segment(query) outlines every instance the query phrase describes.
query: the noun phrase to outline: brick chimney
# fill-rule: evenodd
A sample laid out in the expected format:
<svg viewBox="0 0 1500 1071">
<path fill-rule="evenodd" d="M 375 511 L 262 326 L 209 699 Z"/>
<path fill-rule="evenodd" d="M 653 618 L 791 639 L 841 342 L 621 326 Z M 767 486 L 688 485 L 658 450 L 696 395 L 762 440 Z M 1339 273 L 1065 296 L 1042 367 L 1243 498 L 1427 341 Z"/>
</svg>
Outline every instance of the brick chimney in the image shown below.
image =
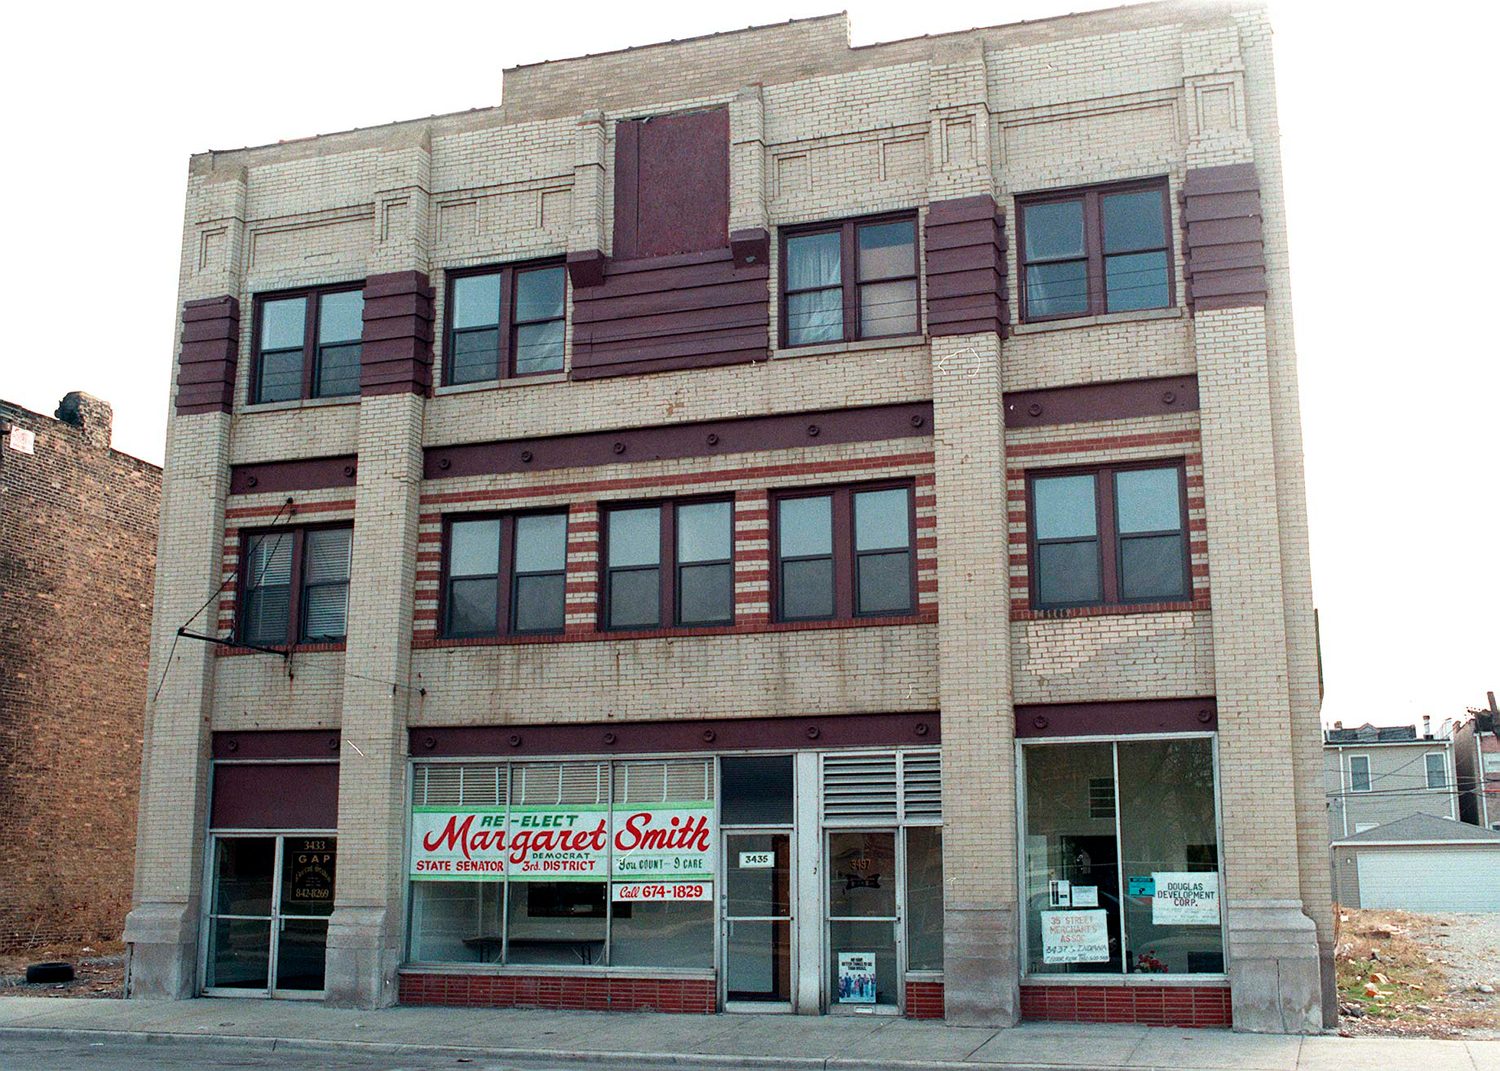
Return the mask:
<svg viewBox="0 0 1500 1071">
<path fill-rule="evenodd" d="M 83 392 L 73 391 L 64 396 L 55 414 L 58 419 L 80 429 L 83 441 L 89 445 L 106 449 L 110 448 L 112 435 L 112 408 L 107 402 Z"/>
</svg>

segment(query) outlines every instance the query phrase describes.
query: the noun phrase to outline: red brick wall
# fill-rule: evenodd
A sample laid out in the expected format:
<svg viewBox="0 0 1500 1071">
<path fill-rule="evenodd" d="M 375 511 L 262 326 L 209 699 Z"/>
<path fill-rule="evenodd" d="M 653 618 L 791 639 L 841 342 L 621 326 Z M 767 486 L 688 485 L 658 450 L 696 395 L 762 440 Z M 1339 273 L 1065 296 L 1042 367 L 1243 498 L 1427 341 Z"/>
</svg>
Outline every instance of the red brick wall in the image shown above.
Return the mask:
<svg viewBox="0 0 1500 1071">
<path fill-rule="evenodd" d="M 571 977 L 458 974 L 403 972 L 400 977 L 399 1000 L 401 1004 L 414 1004 L 483 1007 L 521 1007 L 578 1010 L 649 1010 L 661 1012 L 713 1014 L 717 1008 L 716 985 L 712 979 L 654 979 L 607 976 Z"/>
<path fill-rule="evenodd" d="M 118 938 L 131 894 L 161 470 L 108 448 L 108 409 L 93 401 L 84 411 L 87 430 L 0 402 L 0 419 L 35 432 L 35 454 L 24 454 L 0 443 L 0 890 L 0 952 Z"/>
<path fill-rule="evenodd" d="M 1230 989 L 1226 986 L 1118 986 L 1022 985 L 1021 990 L 1021 1007 L 1023 1020 L 1045 1021 L 1128 1023 L 1143 1025 L 1179 1027 L 1230 1027 L 1232 1023 Z"/>
<path fill-rule="evenodd" d="M 909 981 L 906 984 L 905 1007 L 905 1017 L 916 1019 L 943 1019 L 945 1014 L 943 982 Z"/>
</svg>

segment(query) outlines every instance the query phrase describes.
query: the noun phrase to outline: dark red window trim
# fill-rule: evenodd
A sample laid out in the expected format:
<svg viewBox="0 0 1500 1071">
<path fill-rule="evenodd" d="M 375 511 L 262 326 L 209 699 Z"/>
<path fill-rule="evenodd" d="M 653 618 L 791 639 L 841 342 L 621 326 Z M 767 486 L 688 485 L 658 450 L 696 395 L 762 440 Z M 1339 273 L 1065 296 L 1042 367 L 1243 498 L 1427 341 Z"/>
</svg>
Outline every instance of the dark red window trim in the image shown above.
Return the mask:
<svg viewBox="0 0 1500 1071">
<path fill-rule="evenodd" d="M 442 383 L 446 386 L 490 383 L 502 380 L 559 374 L 566 368 L 566 351 L 562 368 L 518 374 L 514 367 L 515 337 L 518 326 L 528 323 L 552 321 L 528 321 L 518 324 L 514 319 L 515 275 L 532 270 L 554 268 L 562 269 L 563 285 L 563 317 L 565 340 L 568 317 L 569 283 L 565 259 L 560 256 L 519 262 L 485 265 L 445 270 L 445 286 Z M 452 378 L 454 295 L 454 282 L 459 279 L 494 274 L 501 275 L 498 332 L 497 376 L 493 379 L 466 380 L 456 384 Z"/>
<path fill-rule="evenodd" d="M 1109 312 L 1105 281 L 1103 227 L 1099 201 L 1102 196 L 1153 189 L 1161 191 L 1164 246 L 1141 251 L 1166 251 L 1167 304 L 1162 308 L 1172 308 L 1176 303 L 1174 256 L 1169 185 L 1166 176 L 1050 191 L 1016 196 L 1016 219 L 1019 304 L 1022 322 L 1045 322 L 1099 315 Z M 1029 312 L 1025 228 L 1026 208 L 1033 205 L 1068 201 L 1083 201 L 1087 302 L 1086 311 L 1034 316 Z M 1125 311 L 1147 311 L 1142 308 Z"/>
<path fill-rule="evenodd" d="M 659 500 L 609 502 L 600 506 L 599 573 L 599 627 L 602 632 L 636 632 L 675 629 L 719 628 L 735 623 L 734 573 L 735 557 L 734 503 L 732 496 L 719 494 Z M 729 505 L 731 557 L 726 562 L 693 562 L 689 565 L 729 564 L 731 577 L 730 612 L 726 619 L 682 623 L 679 597 L 681 564 L 677 559 L 677 512 L 682 506 L 722 503 Z M 659 577 L 659 601 L 657 624 L 610 626 L 609 515 L 614 512 L 654 507 L 659 509 L 659 556 L 657 566 Z M 648 567 L 620 567 L 622 571 Z"/>
<path fill-rule="evenodd" d="M 1072 466 L 1031 470 L 1026 473 L 1027 544 L 1030 604 L 1034 610 L 1054 610 L 1081 607 L 1147 605 L 1192 601 L 1193 587 L 1185 460 L 1178 458 L 1148 460 L 1099 466 Z M 1143 599 L 1124 599 L 1120 594 L 1122 541 L 1116 526 L 1115 473 L 1163 468 L 1176 468 L 1178 477 L 1180 527 L 1178 531 L 1183 551 L 1183 587 L 1179 596 L 1154 596 Z M 1036 479 L 1091 474 L 1095 479 L 1096 527 L 1100 570 L 1100 599 L 1083 602 L 1043 603 L 1039 589 L 1040 577 L 1034 487 Z"/>
<path fill-rule="evenodd" d="M 264 303 L 301 297 L 306 299 L 303 335 L 303 360 L 302 383 L 299 399 L 286 399 L 285 401 L 311 399 L 315 397 L 359 397 L 358 387 L 350 393 L 337 395 L 314 395 L 317 366 L 319 317 L 322 297 L 331 294 L 357 291 L 362 292 L 365 284 L 361 281 L 261 293 L 254 295 L 253 304 L 251 338 L 252 360 L 248 392 L 248 404 L 276 404 L 261 400 L 261 350 L 263 307 Z"/>
<path fill-rule="evenodd" d="M 826 487 L 816 487 L 772 492 L 770 499 L 770 548 L 772 621 L 782 623 L 910 618 L 920 612 L 917 584 L 916 494 L 914 480 L 896 479 Z M 861 613 L 856 606 L 856 561 L 853 498 L 856 493 L 900 488 L 907 491 L 909 543 L 907 549 L 909 559 L 908 604 L 905 609 Z M 831 617 L 809 618 L 788 618 L 782 610 L 782 558 L 780 552 L 779 503 L 784 500 L 831 496 L 832 550 L 834 578 L 834 609 Z"/>
<path fill-rule="evenodd" d="M 272 642 L 269 646 L 292 647 L 306 644 L 321 645 L 343 643 L 347 636 L 348 608 L 346 603 L 346 636 L 310 640 L 304 637 L 305 557 L 306 533 L 317 530 L 352 529 L 351 521 L 274 528 L 240 529 L 239 534 L 238 566 L 236 572 L 236 591 L 234 636 L 238 642 L 251 642 L 245 634 L 245 613 L 248 606 L 251 542 L 260 537 L 281 534 L 292 539 L 286 634 L 282 642 Z"/>
<path fill-rule="evenodd" d="M 784 227 L 778 231 L 778 348 L 791 349 L 860 340 L 860 297 L 861 281 L 858 277 L 858 253 L 856 231 L 859 226 L 910 221 L 913 230 L 914 274 L 909 277 L 894 277 L 871 282 L 916 281 L 917 330 L 909 335 L 875 335 L 871 339 L 890 339 L 920 337 L 923 331 L 923 296 L 921 231 L 915 211 L 908 210 Z M 792 238 L 837 231 L 841 237 L 842 338 L 838 340 L 822 340 L 799 343 L 790 342 L 787 313 L 788 300 L 787 243 Z"/>
<path fill-rule="evenodd" d="M 439 635 L 445 639 L 470 639 L 503 636 L 541 636 L 562 634 L 563 628 L 522 630 L 515 627 L 515 595 L 518 579 L 515 569 L 515 523 L 518 518 L 528 516 L 562 516 L 564 520 L 564 619 L 566 615 L 566 555 L 569 511 L 566 506 L 504 513 L 492 512 L 459 513 L 444 516 L 442 526 L 438 607 Z M 495 628 L 491 630 L 474 632 L 453 632 L 449 622 L 450 580 L 452 526 L 457 522 L 496 520 L 501 521 L 499 571 L 496 577 L 497 591 L 497 607 Z"/>
</svg>

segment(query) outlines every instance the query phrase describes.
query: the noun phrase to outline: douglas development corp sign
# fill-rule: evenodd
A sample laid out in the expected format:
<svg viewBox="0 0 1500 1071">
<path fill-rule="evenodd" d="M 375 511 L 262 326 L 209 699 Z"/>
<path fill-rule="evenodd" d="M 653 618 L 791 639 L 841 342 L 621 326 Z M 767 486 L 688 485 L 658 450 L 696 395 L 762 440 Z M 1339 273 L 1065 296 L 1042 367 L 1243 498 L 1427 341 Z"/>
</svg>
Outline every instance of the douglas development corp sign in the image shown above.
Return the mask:
<svg viewBox="0 0 1500 1071">
<path fill-rule="evenodd" d="M 603 805 L 458 809 L 416 808 L 411 818 L 410 877 L 414 880 L 547 881 L 611 879 L 616 882 L 615 899 L 707 899 L 713 874 L 713 806 L 696 802 L 610 808 Z"/>
</svg>

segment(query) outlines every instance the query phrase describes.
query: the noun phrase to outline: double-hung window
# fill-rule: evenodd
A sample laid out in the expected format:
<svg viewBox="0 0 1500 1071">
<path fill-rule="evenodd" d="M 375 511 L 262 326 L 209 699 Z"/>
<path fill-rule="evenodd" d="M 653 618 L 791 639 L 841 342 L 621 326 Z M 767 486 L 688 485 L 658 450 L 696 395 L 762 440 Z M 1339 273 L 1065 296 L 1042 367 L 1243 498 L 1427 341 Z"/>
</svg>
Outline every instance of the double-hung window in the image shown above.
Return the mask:
<svg viewBox="0 0 1500 1071">
<path fill-rule="evenodd" d="M 565 584 L 567 545 L 567 513 L 555 511 L 491 517 L 453 517 L 447 523 L 444 598 L 444 633 L 455 638 L 498 635 L 562 632 L 565 620 Z"/>
<path fill-rule="evenodd" d="M 1362 793 L 1372 791 L 1372 781 L 1370 761 L 1369 757 L 1364 755 L 1354 755 L 1349 757 L 1349 791 Z"/>
<path fill-rule="evenodd" d="M 611 508 L 604 513 L 604 622 L 608 629 L 647 629 L 670 625 L 689 627 L 731 624 L 734 616 L 733 543 L 733 504 L 728 500 L 674 502 Z"/>
<path fill-rule="evenodd" d="M 566 274 L 561 264 L 511 266 L 451 274 L 448 299 L 447 384 L 464 384 L 559 371 L 563 368 Z"/>
<path fill-rule="evenodd" d="M 1157 180 L 1051 193 L 1018 198 L 1023 320 L 1038 321 L 1125 311 L 1165 308 L 1172 304 L 1170 218 L 1166 180 Z"/>
<path fill-rule="evenodd" d="M 363 326 L 363 290 L 348 285 L 259 297 L 256 304 L 255 351 L 252 402 L 261 403 L 357 395 L 360 389 L 360 362 Z"/>
<path fill-rule="evenodd" d="M 788 493 L 774 497 L 775 601 L 779 621 L 810 621 L 911 614 L 915 608 L 915 554 L 912 488 L 906 485 Z"/>
<path fill-rule="evenodd" d="M 342 641 L 346 635 L 352 532 L 349 524 L 311 528 L 288 528 L 249 533 L 245 539 L 240 578 L 241 604 L 237 633 L 242 642 L 265 646 Z"/>
<path fill-rule="evenodd" d="M 782 247 L 782 345 L 789 346 L 916 334 L 920 332 L 915 216 L 855 221 L 792 230 L 785 235 Z"/>
<path fill-rule="evenodd" d="M 1085 472 L 1035 473 L 1030 478 L 1032 604 L 1039 609 L 1181 601 L 1190 598 L 1191 590 L 1183 467 L 1177 464 L 1107 467 Z"/>
<path fill-rule="evenodd" d="M 1447 788 L 1447 767 L 1446 756 L 1439 752 L 1429 752 L 1424 755 L 1426 782 L 1426 788 L 1435 790 Z"/>
</svg>

